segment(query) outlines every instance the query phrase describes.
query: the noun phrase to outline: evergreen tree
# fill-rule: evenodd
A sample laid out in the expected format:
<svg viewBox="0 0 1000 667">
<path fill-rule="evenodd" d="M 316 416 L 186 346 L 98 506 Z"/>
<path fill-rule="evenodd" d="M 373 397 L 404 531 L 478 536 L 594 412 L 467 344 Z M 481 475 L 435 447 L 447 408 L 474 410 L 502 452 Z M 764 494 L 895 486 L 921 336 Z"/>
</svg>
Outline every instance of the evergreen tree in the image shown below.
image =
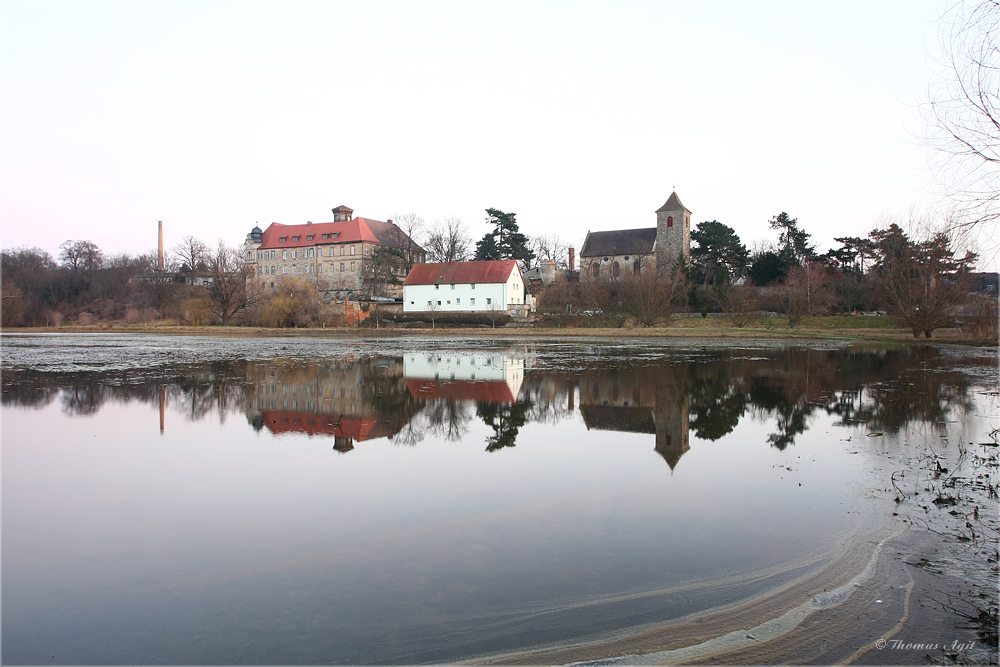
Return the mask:
<svg viewBox="0 0 1000 667">
<path fill-rule="evenodd" d="M 734 230 L 726 225 L 717 221 L 706 221 L 698 224 L 696 228 L 691 234 L 691 240 L 697 244 L 691 251 L 691 262 L 695 279 L 702 284 L 724 284 L 743 275 L 749 259 L 749 253 Z"/>
<path fill-rule="evenodd" d="M 512 259 L 528 263 L 535 256 L 528 246 L 528 238 L 520 232 L 516 220 L 516 213 L 507 213 L 490 207 L 487 211 L 487 223 L 494 225 L 494 230 L 486 234 L 481 240 L 477 241 L 475 259 L 479 261 L 490 260 L 503 260 Z"/>
</svg>

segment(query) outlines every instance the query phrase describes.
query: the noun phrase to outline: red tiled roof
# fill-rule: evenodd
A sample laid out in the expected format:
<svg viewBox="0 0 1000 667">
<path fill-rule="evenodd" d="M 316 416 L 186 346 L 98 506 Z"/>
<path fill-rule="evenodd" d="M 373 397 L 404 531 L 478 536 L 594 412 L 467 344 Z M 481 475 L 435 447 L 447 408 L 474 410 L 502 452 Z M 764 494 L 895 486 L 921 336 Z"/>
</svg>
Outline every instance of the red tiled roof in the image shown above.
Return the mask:
<svg viewBox="0 0 1000 667">
<path fill-rule="evenodd" d="M 425 264 L 415 264 L 402 285 L 424 285 L 450 283 L 506 283 L 512 271 L 517 271 L 520 277 L 520 270 L 515 260 L 501 260 L 499 261 L 483 261 Z"/>
<path fill-rule="evenodd" d="M 274 434 L 285 433 L 306 433 L 312 435 L 324 435 L 351 438 L 358 441 L 382 437 L 390 437 L 393 433 L 392 428 L 381 422 L 374 416 L 364 417 L 344 415 L 332 415 L 285 411 L 262 411 L 263 425 Z"/>
<path fill-rule="evenodd" d="M 312 246 L 317 244 L 379 242 L 378 238 L 369 227 L 366 219 L 358 217 L 346 222 L 331 222 L 310 224 L 288 225 L 273 222 L 262 234 L 262 249 L 274 249 L 294 247 Z M 324 239 L 323 234 L 338 233 L 337 237 Z M 283 244 L 278 240 L 283 237 L 287 237 Z M 313 235 L 313 240 L 307 240 L 309 235 Z M 298 235 L 299 241 L 292 241 Z"/>
<path fill-rule="evenodd" d="M 427 379 L 406 378 L 404 381 L 411 394 L 416 398 L 430 399 L 441 398 L 452 400 L 470 400 L 493 403 L 514 403 L 516 399 L 508 383 L 496 381 L 438 381 Z"/>
</svg>

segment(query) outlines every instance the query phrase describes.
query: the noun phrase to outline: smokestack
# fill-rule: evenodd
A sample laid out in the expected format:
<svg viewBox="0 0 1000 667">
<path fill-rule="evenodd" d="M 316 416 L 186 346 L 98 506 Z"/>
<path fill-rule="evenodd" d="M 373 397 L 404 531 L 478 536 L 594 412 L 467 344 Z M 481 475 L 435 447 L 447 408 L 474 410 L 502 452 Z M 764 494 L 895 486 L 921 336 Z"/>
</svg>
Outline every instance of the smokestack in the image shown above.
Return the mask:
<svg viewBox="0 0 1000 667">
<path fill-rule="evenodd" d="M 163 225 L 162 221 L 158 221 L 158 269 L 162 271 L 165 267 L 164 257 L 163 236 Z"/>
<path fill-rule="evenodd" d="M 575 248 L 571 246 L 568 250 L 569 254 L 569 270 L 575 270 Z"/>
</svg>

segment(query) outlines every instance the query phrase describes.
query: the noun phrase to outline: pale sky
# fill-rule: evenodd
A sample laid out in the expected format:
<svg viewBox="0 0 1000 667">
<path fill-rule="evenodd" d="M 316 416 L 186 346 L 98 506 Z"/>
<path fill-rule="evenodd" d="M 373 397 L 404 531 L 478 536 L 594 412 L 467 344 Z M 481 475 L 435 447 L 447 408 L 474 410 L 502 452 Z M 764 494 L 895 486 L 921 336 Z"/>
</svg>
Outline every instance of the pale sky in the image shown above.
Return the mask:
<svg viewBox="0 0 1000 667">
<path fill-rule="evenodd" d="M 775 236 L 766 221 L 787 210 L 825 251 L 836 236 L 865 234 L 879 215 L 940 204 L 931 188 L 917 105 L 926 94 L 942 2 L 721 3 L 669 2 L 69 2 L 5 1 L 0 6 L 0 246 L 36 245 L 55 254 L 64 239 L 91 239 L 106 252 L 150 250 L 156 243 L 157 221 L 163 220 L 167 248 L 187 235 L 239 245 L 254 224 L 330 221 L 332 208 L 345 203 L 358 215 L 382 220 L 412 210 L 429 222 L 454 214 L 466 220 L 474 239 L 486 233 L 484 208 L 513 211 L 525 234 L 557 234 L 578 248 L 587 231 L 655 226 L 655 212 L 675 188 L 696 222 L 714 219 L 734 227 L 746 245 Z"/>
</svg>

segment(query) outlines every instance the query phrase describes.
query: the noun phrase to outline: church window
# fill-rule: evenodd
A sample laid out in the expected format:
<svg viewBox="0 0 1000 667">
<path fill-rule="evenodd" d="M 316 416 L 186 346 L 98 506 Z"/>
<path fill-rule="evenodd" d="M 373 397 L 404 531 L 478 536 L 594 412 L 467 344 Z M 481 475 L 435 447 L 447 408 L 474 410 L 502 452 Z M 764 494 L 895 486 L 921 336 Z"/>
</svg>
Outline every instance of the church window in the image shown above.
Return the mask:
<svg viewBox="0 0 1000 667">
<path fill-rule="evenodd" d="M 594 278 L 598 276 L 600 271 L 600 266 L 596 263 L 592 263 L 590 269 L 591 267 L 591 274 Z"/>
<path fill-rule="evenodd" d="M 619 262 L 615 261 L 614 261 L 611 268 L 612 270 L 612 275 L 616 277 L 618 276 L 620 271 L 620 267 Z"/>
<path fill-rule="evenodd" d="M 673 220 L 672 216 L 668 216 L 667 221 L 667 227 L 672 227 L 673 225 Z"/>
</svg>

